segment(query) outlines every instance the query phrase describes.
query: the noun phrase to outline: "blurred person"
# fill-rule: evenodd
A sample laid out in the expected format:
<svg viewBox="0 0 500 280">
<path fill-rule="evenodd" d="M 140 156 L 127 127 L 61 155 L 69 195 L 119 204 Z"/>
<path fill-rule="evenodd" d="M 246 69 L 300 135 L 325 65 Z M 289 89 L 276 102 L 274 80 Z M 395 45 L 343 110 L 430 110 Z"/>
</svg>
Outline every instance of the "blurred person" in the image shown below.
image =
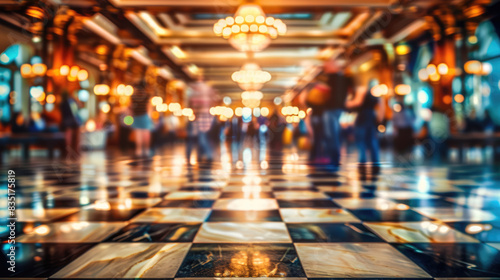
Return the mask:
<svg viewBox="0 0 500 280">
<path fill-rule="evenodd" d="M 378 80 L 372 78 L 367 86 L 359 86 L 355 92 L 353 98 L 346 101 L 346 107 L 350 109 L 356 109 L 358 113 L 354 126 L 355 136 L 359 154 L 359 161 L 362 165 L 367 162 L 367 149 L 370 154 L 372 163 L 379 163 L 379 146 L 377 134 L 377 116 L 374 108 L 379 104 L 383 106 L 383 102 L 378 102 L 381 100 L 370 93 L 372 88 L 379 84 Z"/>
<path fill-rule="evenodd" d="M 133 129 L 135 144 L 135 155 L 139 157 L 142 156 L 150 156 L 151 152 L 150 148 L 151 142 L 151 131 L 153 128 L 153 123 L 151 118 L 150 113 L 152 109 L 150 99 L 150 95 L 146 89 L 146 85 L 144 81 L 143 81 L 135 85 L 133 94 L 131 98 L 131 110 L 133 117 L 133 122 L 131 126 Z"/>
<path fill-rule="evenodd" d="M 71 93 L 67 90 L 63 90 L 62 95 L 62 99 L 60 104 L 61 118 L 61 129 L 65 134 L 65 143 L 66 147 L 65 151 L 67 155 L 71 153 L 77 156 L 80 154 L 80 126 L 82 125 L 82 121 L 79 116 L 78 111 L 80 107 L 78 101 L 74 97 L 72 91 Z"/>
<path fill-rule="evenodd" d="M 338 61 L 334 60 L 330 60 L 325 63 L 324 67 L 324 71 L 327 75 L 327 83 L 330 88 L 330 99 L 325 103 L 326 105 L 324 113 L 324 130 L 328 152 L 332 164 L 336 166 L 340 165 L 341 135 L 340 117 L 345 108 L 345 104 L 351 85 L 351 79 L 346 76 Z"/>
<path fill-rule="evenodd" d="M 283 118 L 278 114 L 278 110 L 274 110 L 273 114 L 270 116 L 269 121 L 269 143 L 271 152 L 280 152 L 283 147 L 283 136 L 286 125 L 286 124 Z"/>
<path fill-rule="evenodd" d="M 205 83 L 201 74 L 195 83 L 191 83 L 188 95 L 189 107 L 193 109 L 195 117 L 195 119 L 188 127 L 188 134 L 192 139 L 196 139 L 197 147 L 197 156 L 199 162 L 204 159 L 210 162 L 213 160 L 213 153 L 209 138 L 209 134 L 214 118 L 210 113 L 210 109 L 216 100 L 216 94 L 212 87 Z M 188 163 L 190 158 L 192 147 L 193 145 L 187 144 L 187 151 Z"/>
<path fill-rule="evenodd" d="M 179 119 L 175 116 L 172 114 L 165 114 L 167 115 L 163 116 L 164 129 L 166 132 L 166 142 L 169 144 L 174 144 L 175 142 L 176 136 L 176 132 L 179 126 Z"/>
<path fill-rule="evenodd" d="M 428 125 L 428 132 L 429 146 L 426 152 L 428 156 L 432 156 L 433 159 L 439 161 L 444 158 L 448 157 L 448 146 L 449 138 L 451 134 L 450 125 L 450 119 L 445 110 L 434 105 L 431 109 L 432 113 Z"/>
<path fill-rule="evenodd" d="M 395 130 L 394 141 L 394 147 L 397 152 L 405 153 L 411 151 L 415 140 L 413 135 L 414 131 L 413 127 L 416 119 L 412 106 L 407 107 L 404 103 L 400 103 L 401 108 L 399 111 L 395 111 L 393 117 L 393 125 Z"/>
<path fill-rule="evenodd" d="M 264 148 L 267 142 L 268 126 L 268 118 L 264 116 L 260 115 L 257 119 L 258 129 L 258 134 L 259 148 Z"/>
<path fill-rule="evenodd" d="M 309 124 L 312 131 L 312 146 L 309 153 L 309 161 L 312 163 L 318 163 L 325 154 L 325 151 L 327 147 L 325 136 L 324 118 L 325 104 L 329 101 L 331 89 L 323 80 L 327 77 L 323 75 L 316 79 L 312 86 L 307 89 L 307 96 L 305 101 L 306 105 L 312 109 L 312 110 L 308 118 Z"/>
<path fill-rule="evenodd" d="M 132 114 L 130 108 L 123 106 L 124 107 L 119 107 L 115 109 L 115 111 L 118 123 L 118 140 L 120 149 L 122 152 L 126 152 L 127 150 L 131 145 L 131 139 L 130 141 L 132 131 L 129 125 L 125 124 L 125 117 L 126 117 Z"/>
</svg>

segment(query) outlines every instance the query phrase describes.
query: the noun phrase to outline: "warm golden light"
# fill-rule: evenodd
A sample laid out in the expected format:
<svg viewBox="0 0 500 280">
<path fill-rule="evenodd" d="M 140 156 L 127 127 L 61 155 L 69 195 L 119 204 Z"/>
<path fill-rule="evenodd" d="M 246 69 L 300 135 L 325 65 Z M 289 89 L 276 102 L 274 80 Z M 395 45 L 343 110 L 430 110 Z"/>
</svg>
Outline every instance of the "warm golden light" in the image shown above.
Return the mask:
<svg viewBox="0 0 500 280">
<path fill-rule="evenodd" d="M 429 79 L 433 82 L 435 82 L 439 81 L 441 77 L 438 73 L 434 73 L 434 74 L 429 75 Z"/>
<path fill-rule="evenodd" d="M 418 73 L 418 76 L 421 81 L 427 81 L 429 79 L 429 75 L 426 69 L 420 69 Z"/>
<path fill-rule="evenodd" d="M 50 104 L 54 103 L 56 100 L 55 96 L 53 94 L 49 94 L 48 96 L 47 94 L 46 101 L 49 105 Z"/>
<path fill-rule="evenodd" d="M 248 107 L 253 109 L 254 108 L 258 107 L 260 104 L 260 99 L 252 98 L 248 98 L 250 99 L 242 99 L 242 102 L 244 106 Z"/>
<path fill-rule="evenodd" d="M 464 96 L 461 94 L 456 94 L 454 98 L 455 102 L 460 103 L 462 103 L 464 100 Z"/>
<path fill-rule="evenodd" d="M 78 75 L 78 73 L 80 69 L 78 66 L 72 66 L 70 69 L 69 76 L 73 77 L 77 77 Z"/>
<path fill-rule="evenodd" d="M 468 42 L 471 44 L 476 44 L 478 42 L 478 38 L 477 37 L 473 35 L 473 36 L 468 37 Z"/>
<path fill-rule="evenodd" d="M 260 67 L 255 63 L 247 63 L 242 66 L 241 70 L 234 72 L 231 77 L 233 81 L 235 81 L 239 85 L 241 89 L 246 90 L 260 90 L 266 82 L 270 81 L 271 77 L 270 73 L 266 71 L 262 71 Z"/>
<path fill-rule="evenodd" d="M 21 65 L 20 70 L 20 74 L 21 72 L 22 77 L 28 77 L 32 75 L 32 66 L 29 64 L 25 64 Z"/>
<path fill-rule="evenodd" d="M 124 92 L 125 96 L 130 96 L 134 93 L 134 89 L 131 85 L 127 85 L 126 87 L 125 85 Z"/>
<path fill-rule="evenodd" d="M 109 113 L 109 112 L 111 108 L 109 104 L 103 104 L 101 108 L 101 111 L 104 113 Z"/>
<path fill-rule="evenodd" d="M 62 65 L 59 70 L 59 74 L 63 76 L 67 76 L 69 73 L 70 69 L 68 65 Z"/>
<path fill-rule="evenodd" d="M 405 55 L 411 52 L 411 48 L 407 45 L 405 44 L 401 44 L 396 47 L 396 53 L 399 55 Z"/>
<path fill-rule="evenodd" d="M 47 70 L 47 66 L 45 64 L 41 63 L 36 63 L 38 64 L 34 64 L 32 68 L 32 72 L 34 75 L 41 76 L 45 75 L 45 74 Z"/>
<path fill-rule="evenodd" d="M 411 86 L 409 85 L 404 84 L 400 84 L 395 87 L 395 93 L 399 95 L 406 95 L 410 93 L 411 91 Z"/>
<path fill-rule="evenodd" d="M 154 107 L 155 106 L 159 105 L 163 103 L 163 101 L 162 97 L 156 96 L 151 99 L 151 103 Z"/>
<path fill-rule="evenodd" d="M 259 91 L 245 91 L 241 94 L 241 98 L 244 99 L 256 99 L 261 100 L 263 97 L 263 93 Z"/>
<path fill-rule="evenodd" d="M 170 50 L 174 56 L 175 56 L 180 59 L 183 59 L 187 57 L 185 52 L 177 46 L 172 46 L 170 49 Z"/>
<path fill-rule="evenodd" d="M 431 75 L 435 74 L 437 71 L 437 67 L 433 64 L 429 64 L 426 69 L 428 74 Z"/>
<path fill-rule="evenodd" d="M 370 91 L 373 96 L 378 97 L 389 94 L 388 93 L 388 86 L 384 84 L 379 84 L 381 85 L 377 85 L 372 88 L 371 91 Z"/>
<path fill-rule="evenodd" d="M 437 68 L 438 73 L 441 75 L 447 75 L 449 71 L 448 65 L 444 63 L 440 63 Z"/>
<path fill-rule="evenodd" d="M 108 85 L 104 84 L 98 84 L 94 86 L 94 93 L 97 95 L 107 95 L 109 93 L 110 89 Z"/>
<path fill-rule="evenodd" d="M 85 127 L 86 131 L 91 132 L 95 131 L 96 129 L 96 124 L 94 120 L 90 120 L 86 122 Z"/>
<path fill-rule="evenodd" d="M 213 30 L 215 34 L 229 40 L 230 44 L 235 48 L 241 51 L 260 51 L 266 48 L 270 43 L 271 39 L 277 38 L 278 35 L 284 35 L 286 32 L 286 25 L 280 20 L 276 20 L 270 16 L 266 18 L 261 6 L 254 4 L 244 4 L 239 7 L 234 17 L 228 17 L 220 20 L 214 24 Z"/>
<path fill-rule="evenodd" d="M 482 70 L 482 65 L 480 61 L 475 60 L 471 60 L 471 61 L 466 62 L 464 66 L 464 70 L 469 74 L 480 74 Z"/>
<path fill-rule="evenodd" d="M 267 117 L 268 116 L 270 112 L 269 108 L 265 107 L 262 107 L 260 111 L 260 112 L 263 117 Z"/>
<path fill-rule="evenodd" d="M 88 71 L 84 69 L 82 69 L 78 71 L 77 76 L 78 80 L 80 81 L 84 81 L 88 79 Z"/>
<path fill-rule="evenodd" d="M 46 225 L 41 225 L 37 227 L 34 230 L 34 232 L 38 235 L 42 235 L 42 236 L 46 235 L 50 232 L 50 228 Z"/>
</svg>

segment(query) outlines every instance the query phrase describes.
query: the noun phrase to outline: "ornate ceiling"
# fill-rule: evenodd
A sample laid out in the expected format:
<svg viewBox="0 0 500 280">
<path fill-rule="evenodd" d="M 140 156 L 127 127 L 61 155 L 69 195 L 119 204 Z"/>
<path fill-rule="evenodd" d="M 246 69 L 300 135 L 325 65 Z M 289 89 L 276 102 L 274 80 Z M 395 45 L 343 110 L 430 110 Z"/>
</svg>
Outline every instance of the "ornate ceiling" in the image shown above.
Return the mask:
<svg viewBox="0 0 500 280">
<path fill-rule="evenodd" d="M 242 1 L 234 0 L 51 0 L 52 4 L 58 6 L 66 5 L 86 18 L 82 22 L 84 32 L 111 46 L 123 44 L 134 49 L 134 58 L 142 63 L 160 66 L 166 78 L 176 77 L 187 78 L 201 72 L 223 96 L 239 96 L 242 90 L 231 79 L 231 74 L 239 69 L 249 59 L 246 54 L 233 49 L 226 40 L 213 34 L 213 25 L 218 19 L 232 16 Z M 273 77 L 262 89 L 265 98 L 271 98 L 295 87 L 306 74 L 314 73 L 325 58 L 337 58 L 349 64 L 362 53 L 353 51 L 391 44 L 417 36 L 431 28 L 425 18 L 433 7 L 441 5 L 462 5 L 463 0 L 334 0 L 274 0 L 270 1 L 258 1 L 266 15 L 281 19 L 287 26 L 287 33 L 272 41 L 271 45 L 263 51 L 254 54 L 253 60 Z M 12 12 L 23 13 L 15 8 L 35 4 L 41 1 L 0 0 L 0 5 L 6 8 L 0 15 L 0 21 L 26 29 L 21 20 L 12 18 Z M 79 37 L 80 49 L 85 50 L 84 44 L 96 44 L 95 39 Z M 95 55 L 89 50 L 88 58 Z"/>
</svg>

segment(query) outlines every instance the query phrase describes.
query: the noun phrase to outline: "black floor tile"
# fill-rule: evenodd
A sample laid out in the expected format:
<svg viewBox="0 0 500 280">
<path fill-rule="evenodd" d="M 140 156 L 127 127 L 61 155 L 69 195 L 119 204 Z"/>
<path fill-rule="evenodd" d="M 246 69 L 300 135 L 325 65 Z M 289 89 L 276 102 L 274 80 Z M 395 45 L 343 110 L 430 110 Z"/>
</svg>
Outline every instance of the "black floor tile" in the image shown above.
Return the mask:
<svg viewBox="0 0 500 280">
<path fill-rule="evenodd" d="M 165 200 L 154 206 L 157 207 L 178 208 L 211 208 L 213 205 L 215 201 L 213 200 Z"/>
<path fill-rule="evenodd" d="M 315 199 L 313 200 L 278 200 L 279 207 L 282 208 L 340 208 L 340 206 L 335 203 L 331 200 L 327 199 Z"/>
<path fill-rule="evenodd" d="M 305 277 L 300 261 L 292 244 L 193 244 L 177 273 L 176 277 L 260 277 L 264 276 L 273 277 Z"/>
<path fill-rule="evenodd" d="M 357 210 L 353 209 L 354 210 L 348 210 L 361 220 L 363 221 L 376 222 L 374 221 L 387 222 L 404 222 L 421 221 L 432 220 L 412 210 L 384 210 L 362 209 Z"/>
<path fill-rule="evenodd" d="M 446 244 L 413 243 L 409 244 L 393 245 L 400 251 L 425 270 L 433 277 L 500 277 L 500 251 L 488 245 L 479 243 L 462 243 Z"/>
<path fill-rule="evenodd" d="M 213 210 L 211 214 L 208 219 L 209 222 L 253 222 L 278 221 L 282 221 L 280 214 L 278 210 L 251 211 L 237 211 L 231 210 L 233 211 L 223 210 Z"/>
<path fill-rule="evenodd" d="M 378 237 L 360 223 L 305 223 L 303 224 L 287 224 L 288 229 L 294 242 L 354 242 L 385 242 Z"/>
</svg>

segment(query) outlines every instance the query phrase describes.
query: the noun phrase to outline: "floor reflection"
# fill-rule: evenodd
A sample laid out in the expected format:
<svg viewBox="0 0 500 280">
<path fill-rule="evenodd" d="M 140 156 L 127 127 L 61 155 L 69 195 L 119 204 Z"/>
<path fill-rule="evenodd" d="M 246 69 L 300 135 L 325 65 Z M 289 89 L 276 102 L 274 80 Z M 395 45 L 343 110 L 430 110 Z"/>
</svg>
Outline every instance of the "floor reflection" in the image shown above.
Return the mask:
<svg viewBox="0 0 500 280">
<path fill-rule="evenodd" d="M 135 159 L 119 155 L 90 152 L 79 161 L 68 162 L 48 161 L 33 162 L 28 165 L 14 162 L 8 167 L 15 170 L 18 182 L 16 224 L 11 230 L 7 225 L 6 190 L 0 188 L 0 237 L 2 241 L 0 277 L 71 278 L 115 279 L 126 278 L 181 278 L 270 277 L 303 280 L 321 278 L 335 279 L 358 278 L 366 279 L 415 278 L 500 277 L 500 200 L 498 168 L 478 165 L 449 165 L 444 162 L 437 166 L 422 164 L 406 167 L 387 160 L 378 169 L 371 166 L 358 167 L 353 155 L 345 154 L 346 162 L 337 170 L 324 166 L 307 166 L 305 155 L 292 149 L 275 154 L 242 146 L 235 151 L 228 147 L 216 153 L 220 161 L 190 165 L 185 159 L 183 146 L 162 152 L 150 159 Z M 14 274 L 5 269 L 11 231 L 16 235 L 17 269 Z"/>
</svg>

